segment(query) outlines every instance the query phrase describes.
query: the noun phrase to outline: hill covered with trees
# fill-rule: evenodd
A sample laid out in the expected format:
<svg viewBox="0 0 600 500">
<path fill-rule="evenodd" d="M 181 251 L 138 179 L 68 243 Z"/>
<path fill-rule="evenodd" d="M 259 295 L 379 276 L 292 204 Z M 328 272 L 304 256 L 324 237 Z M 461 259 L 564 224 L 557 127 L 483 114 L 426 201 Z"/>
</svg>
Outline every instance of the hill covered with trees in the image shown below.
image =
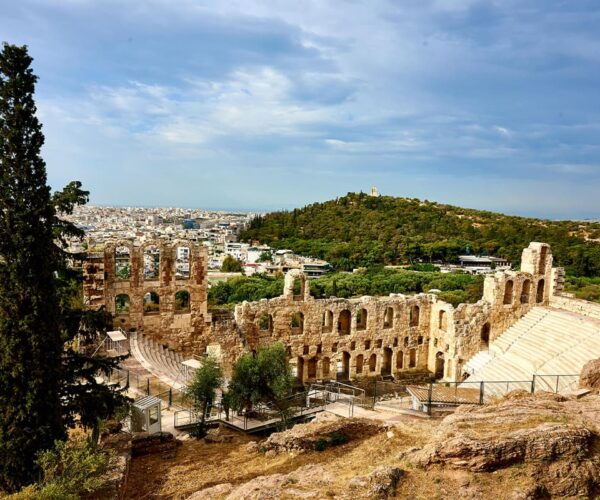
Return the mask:
<svg viewBox="0 0 600 500">
<path fill-rule="evenodd" d="M 273 212 L 253 220 L 240 236 L 243 241 L 259 241 L 277 248 L 288 248 L 300 254 L 324 259 L 330 262 L 336 270 L 348 270 L 358 267 L 369 267 L 379 264 L 396 264 L 439 261 L 456 262 L 458 255 L 467 252 L 505 257 L 518 266 L 522 250 L 532 241 L 542 241 L 551 244 L 556 264 L 565 267 L 568 273 L 577 276 L 600 276 L 600 224 L 574 221 L 555 221 L 505 215 L 498 213 L 469 209 L 422 200 L 387 196 L 375 197 L 362 193 L 350 193 L 338 199 L 309 205 L 292 211 Z"/>
</svg>

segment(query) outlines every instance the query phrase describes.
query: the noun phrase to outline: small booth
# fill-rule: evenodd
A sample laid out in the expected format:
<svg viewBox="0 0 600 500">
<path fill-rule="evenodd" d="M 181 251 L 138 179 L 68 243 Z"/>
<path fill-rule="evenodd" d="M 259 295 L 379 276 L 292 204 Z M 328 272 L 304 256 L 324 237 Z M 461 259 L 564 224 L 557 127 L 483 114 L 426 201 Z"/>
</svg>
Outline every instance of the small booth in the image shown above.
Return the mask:
<svg viewBox="0 0 600 500">
<path fill-rule="evenodd" d="M 123 331 L 119 329 L 120 330 L 111 331 L 107 332 L 106 345 L 106 349 L 107 355 L 112 356 L 118 356 L 123 355 L 128 353 L 127 337 Z"/>
<path fill-rule="evenodd" d="M 193 378 L 195 371 L 200 368 L 202 364 L 201 360 L 195 357 L 182 361 L 184 379 L 186 382 Z"/>
<path fill-rule="evenodd" d="M 131 432 L 145 432 L 152 433 L 161 432 L 161 399 L 154 396 L 146 396 L 134 402 L 132 407 L 131 428 Z"/>
</svg>

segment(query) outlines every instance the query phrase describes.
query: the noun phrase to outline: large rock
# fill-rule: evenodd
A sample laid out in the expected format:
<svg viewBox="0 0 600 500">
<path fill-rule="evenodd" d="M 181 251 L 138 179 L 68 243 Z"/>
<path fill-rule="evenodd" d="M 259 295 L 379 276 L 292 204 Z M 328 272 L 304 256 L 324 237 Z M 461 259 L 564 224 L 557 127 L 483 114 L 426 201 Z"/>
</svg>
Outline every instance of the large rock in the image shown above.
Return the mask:
<svg viewBox="0 0 600 500">
<path fill-rule="evenodd" d="M 584 365 L 580 374 L 579 385 L 580 388 L 584 388 L 596 390 L 600 390 L 600 358 L 588 362 Z"/>
<path fill-rule="evenodd" d="M 145 433 L 135 433 L 132 439 L 132 454 L 134 457 L 153 453 L 158 453 L 166 451 L 172 451 L 182 444 L 171 433 L 167 432 L 158 432 L 153 434 Z"/>
</svg>

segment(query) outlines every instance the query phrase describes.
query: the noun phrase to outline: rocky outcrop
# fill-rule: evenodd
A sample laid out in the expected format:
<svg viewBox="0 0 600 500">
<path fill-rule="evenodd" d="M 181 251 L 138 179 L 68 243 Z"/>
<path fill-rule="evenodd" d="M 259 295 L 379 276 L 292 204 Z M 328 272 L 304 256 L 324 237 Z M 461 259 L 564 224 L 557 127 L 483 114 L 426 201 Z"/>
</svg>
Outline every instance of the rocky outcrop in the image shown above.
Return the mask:
<svg viewBox="0 0 600 500">
<path fill-rule="evenodd" d="M 580 388 L 583 388 L 595 390 L 600 390 L 600 358 L 588 362 L 584 365 L 580 374 L 579 385 Z"/>
<path fill-rule="evenodd" d="M 312 451 L 320 440 L 330 440 L 332 436 L 344 436 L 345 440 L 350 441 L 357 437 L 363 438 L 384 430 L 384 426 L 380 423 L 372 420 L 353 418 L 348 419 L 329 414 L 321 414 L 315 421 L 304 424 L 299 424 L 288 430 L 272 434 L 269 438 L 260 444 L 260 450 L 270 452 L 290 452 L 301 453 L 308 450 Z M 255 449 L 252 445 L 250 449 Z"/>
<path fill-rule="evenodd" d="M 132 454 L 134 457 L 147 454 L 155 453 L 159 453 L 167 451 L 174 451 L 177 447 L 181 445 L 181 442 L 174 438 L 172 434 L 168 432 L 158 432 L 153 434 L 145 433 L 136 433 L 132 439 Z"/>
<path fill-rule="evenodd" d="M 349 482 L 348 486 L 357 493 L 359 497 L 365 496 L 372 499 L 386 499 L 391 497 L 395 494 L 397 486 L 404 472 L 399 468 L 387 466 L 380 466 L 367 476 L 360 476 L 356 477 Z"/>
<path fill-rule="evenodd" d="M 405 459 L 421 467 L 442 466 L 474 472 L 492 471 L 519 464 L 531 467 L 531 473 L 537 484 L 546 494 L 555 496 L 590 495 L 599 483 L 600 460 L 596 453 L 595 422 L 586 420 L 585 413 L 593 414 L 594 410 L 555 394 L 544 394 L 533 396 L 523 392 L 510 395 L 500 403 L 484 407 L 464 406 L 443 421 L 429 443 L 421 449 L 407 455 Z M 597 412 L 599 405 L 597 400 L 594 404 Z"/>
</svg>

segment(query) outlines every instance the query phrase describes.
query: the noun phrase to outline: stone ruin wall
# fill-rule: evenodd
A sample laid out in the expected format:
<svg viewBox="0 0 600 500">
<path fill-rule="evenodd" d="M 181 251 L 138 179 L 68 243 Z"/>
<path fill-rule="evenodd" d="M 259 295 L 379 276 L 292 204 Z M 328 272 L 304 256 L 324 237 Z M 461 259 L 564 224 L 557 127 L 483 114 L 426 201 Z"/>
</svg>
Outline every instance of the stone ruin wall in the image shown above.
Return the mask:
<svg viewBox="0 0 600 500">
<path fill-rule="evenodd" d="M 244 353 L 278 342 L 286 345 L 295 374 L 304 382 L 330 378 L 347 379 L 389 375 L 400 377 L 427 371 L 447 380 L 460 380 L 464 363 L 484 348 L 487 327 L 487 343 L 491 342 L 536 305 L 548 305 L 552 294 L 562 293 L 564 274 L 561 269 L 552 268 L 552 257 L 548 244 L 532 243 L 523 251 L 521 271 L 498 272 L 485 278 L 483 298 L 475 304 L 461 304 L 456 308 L 431 294 L 406 295 L 395 294 L 385 297 L 338 298 L 316 299 L 311 297 L 305 276 L 299 270 L 292 270 L 286 276 L 283 296 L 272 299 L 237 304 L 234 317 L 207 314 L 207 260 L 205 247 L 191 242 L 148 242 L 142 246 L 128 242 L 112 242 L 99 254 L 90 254 L 84 269 L 84 294 L 89 307 L 104 305 L 115 314 L 115 297 L 123 292 L 131 298 L 129 314 L 115 315 L 115 325 L 149 335 L 159 342 L 187 355 L 211 352 L 220 359 L 225 374 L 229 375 L 236 359 Z M 150 245 L 159 245 L 161 255 L 159 280 L 143 280 L 143 250 Z M 133 272 L 129 280 L 119 280 L 115 274 L 115 250 L 116 246 L 129 246 Z M 178 246 L 190 247 L 190 279 L 174 279 L 175 250 Z M 176 314 L 173 305 L 175 292 L 186 289 L 190 294 L 190 313 Z M 160 296 L 160 312 L 144 315 L 143 296 L 151 290 Z M 359 324 L 360 311 L 366 311 L 366 324 Z M 294 296 L 294 286 L 299 280 L 300 294 Z M 349 323 L 345 332 L 345 317 Z M 538 295 L 538 285 L 543 291 Z"/>
<path fill-rule="evenodd" d="M 141 244 L 126 240 L 107 243 L 102 252 L 91 253 L 84 267 L 84 299 L 87 305 L 94 308 L 105 306 L 108 312 L 114 315 L 114 326 L 129 332 L 136 331 L 150 336 L 155 340 L 173 349 L 186 353 L 197 352 L 201 347 L 202 339 L 210 330 L 210 317 L 207 312 L 207 252 L 204 246 L 191 241 L 179 241 L 149 240 Z M 160 252 L 158 275 L 155 279 L 144 279 L 143 254 L 148 247 L 157 247 Z M 127 248 L 129 252 L 131 269 L 129 278 L 125 279 L 117 277 L 115 252 L 116 248 Z M 175 275 L 176 252 L 178 247 L 189 247 L 189 278 L 182 278 Z M 174 305 L 175 293 L 186 290 L 189 294 L 189 311 L 177 312 Z M 144 312 L 144 296 L 151 291 L 159 296 L 159 307 L 157 311 Z M 129 296 L 129 312 L 119 314 L 116 309 L 116 298 L 119 294 Z"/>
</svg>

